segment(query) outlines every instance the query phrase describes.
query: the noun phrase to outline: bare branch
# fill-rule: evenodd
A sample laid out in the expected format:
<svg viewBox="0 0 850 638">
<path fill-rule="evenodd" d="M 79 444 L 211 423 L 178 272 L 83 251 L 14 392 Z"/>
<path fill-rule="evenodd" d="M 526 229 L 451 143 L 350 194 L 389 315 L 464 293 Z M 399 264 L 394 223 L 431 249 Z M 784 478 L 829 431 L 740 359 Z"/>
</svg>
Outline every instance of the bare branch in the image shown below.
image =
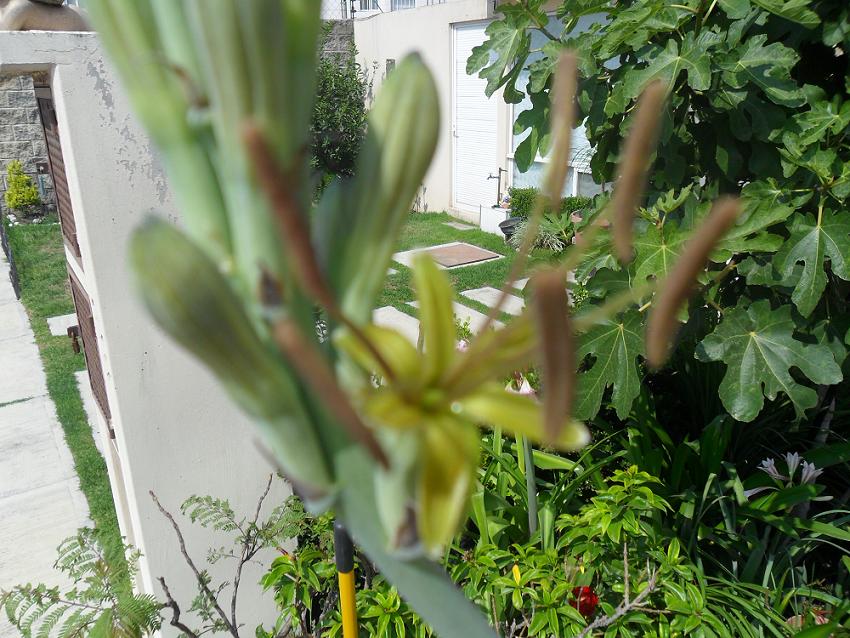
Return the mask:
<svg viewBox="0 0 850 638">
<path fill-rule="evenodd" d="M 176 533 L 182 555 L 195 576 L 197 582 L 204 594 L 208 596 L 215 610 L 226 626 L 230 634 L 235 638 L 239 638 L 237 627 L 230 621 L 218 602 L 217 598 L 210 589 L 201 573 L 189 555 L 186 547 L 185 540 L 179 526 L 172 515 L 164 508 L 153 491 L 149 493 L 160 512 L 168 519 Z"/>
<path fill-rule="evenodd" d="M 596 620 L 585 628 L 576 638 L 585 638 L 590 635 L 594 630 L 604 628 L 609 626 L 631 611 L 640 607 L 644 600 L 655 590 L 657 583 L 657 571 L 653 571 L 650 576 L 647 586 L 633 601 L 629 602 L 625 600 L 619 605 L 611 615 L 601 617 Z"/>
<path fill-rule="evenodd" d="M 199 638 L 199 635 L 182 622 L 180 620 L 181 611 L 179 605 L 173 597 L 163 577 L 159 577 L 158 580 L 163 590 L 166 597 L 165 607 L 172 609 L 172 616 L 169 624 L 178 629 L 191 638 Z"/>
</svg>

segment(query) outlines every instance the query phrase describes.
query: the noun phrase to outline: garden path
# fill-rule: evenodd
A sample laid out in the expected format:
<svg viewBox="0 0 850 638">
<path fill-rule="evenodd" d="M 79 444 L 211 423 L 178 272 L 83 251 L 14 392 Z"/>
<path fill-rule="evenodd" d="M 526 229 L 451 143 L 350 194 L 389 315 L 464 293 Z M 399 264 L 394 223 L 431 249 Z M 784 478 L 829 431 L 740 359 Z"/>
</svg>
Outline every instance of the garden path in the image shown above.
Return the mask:
<svg viewBox="0 0 850 638">
<path fill-rule="evenodd" d="M 15 297 L 9 278 L 9 266 L 0 251 L 0 589 L 27 582 L 62 585 L 53 569 L 57 547 L 62 540 L 75 534 L 79 527 L 91 526 L 87 502 L 81 491 L 71 455 L 52 400 L 48 394 L 47 383 L 38 348 L 24 307 Z M 7 623 L 4 615 L 0 613 L 0 638 L 18 636 L 18 632 Z"/>
</svg>

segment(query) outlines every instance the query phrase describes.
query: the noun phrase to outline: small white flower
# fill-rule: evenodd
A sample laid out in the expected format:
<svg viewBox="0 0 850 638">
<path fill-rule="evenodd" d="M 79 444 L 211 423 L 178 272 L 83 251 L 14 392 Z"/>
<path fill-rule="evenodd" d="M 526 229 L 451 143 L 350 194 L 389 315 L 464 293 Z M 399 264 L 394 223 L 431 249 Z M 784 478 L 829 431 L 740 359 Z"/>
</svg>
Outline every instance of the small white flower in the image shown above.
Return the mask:
<svg viewBox="0 0 850 638">
<path fill-rule="evenodd" d="M 763 460 L 759 467 L 763 471 L 767 473 L 770 477 L 776 480 L 783 481 L 789 480 L 787 479 L 789 478 L 779 473 L 778 469 L 776 468 L 776 464 L 775 459 L 769 458 Z"/>
<path fill-rule="evenodd" d="M 800 463 L 800 457 L 799 453 L 796 452 L 792 453 L 787 453 L 785 456 L 786 463 L 788 468 L 788 474 L 789 480 L 793 479 L 796 470 Z"/>
<path fill-rule="evenodd" d="M 456 346 L 456 350 L 459 352 L 466 352 L 469 346 L 469 344 L 467 340 L 463 339 L 457 342 Z"/>
<path fill-rule="evenodd" d="M 800 484 L 814 484 L 817 478 L 823 473 L 824 469 L 818 469 L 814 464 L 803 461 L 802 466 Z"/>
</svg>

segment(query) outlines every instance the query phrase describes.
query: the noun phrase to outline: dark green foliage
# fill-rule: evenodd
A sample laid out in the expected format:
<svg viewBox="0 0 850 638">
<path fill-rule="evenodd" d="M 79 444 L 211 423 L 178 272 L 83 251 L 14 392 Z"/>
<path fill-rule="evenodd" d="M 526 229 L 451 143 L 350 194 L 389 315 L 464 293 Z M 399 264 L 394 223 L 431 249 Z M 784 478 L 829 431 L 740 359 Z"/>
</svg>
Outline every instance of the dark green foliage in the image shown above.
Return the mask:
<svg viewBox="0 0 850 638">
<path fill-rule="evenodd" d="M 139 638 L 150 635 L 161 626 L 160 611 L 162 607 L 152 596 L 135 594 L 130 585 L 135 574 L 139 553 L 131 548 L 122 548 L 126 561 L 107 560 L 106 555 L 121 552 L 121 548 L 109 547 L 110 539 L 97 531 L 84 529 L 77 536 L 66 539 L 58 549 L 58 557 L 55 567 L 74 583 L 67 591 L 42 585 L 22 585 L 0 593 L 0 601 L 10 622 L 19 630 L 24 638 L 48 636 L 104 638 Z"/>
<path fill-rule="evenodd" d="M 535 201 L 540 192 L 538 188 L 528 187 L 526 188 L 510 188 L 509 193 L 511 200 L 511 211 L 514 216 L 528 217 L 533 210 Z M 562 201 L 559 214 L 576 212 L 586 209 L 592 202 L 591 198 L 583 197 L 566 197 Z M 546 211 L 547 214 L 553 214 L 551 208 L 547 206 Z"/>
<path fill-rule="evenodd" d="M 349 176 L 353 174 L 355 164 L 365 136 L 367 112 L 366 99 L 370 84 L 365 72 L 355 61 L 356 51 L 351 44 L 349 51 L 342 53 L 326 53 L 320 58 L 317 68 L 317 79 L 316 98 L 311 121 L 312 155 L 311 164 L 319 174 L 321 180 L 326 181 L 329 175 Z"/>
<path fill-rule="evenodd" d="M 532 111 L 521 114 L 519 127 L 533 129 L 527 141 L 533 158 L 547 137 L 540 116 L 548 110 L 552 70 L 560 50 L 574 47 L 580 54 L 579 111 L 593 149 L 592 170 L 597 183 L 613 183 L 621 143 L 635 99 L 649 81 L 659 79 L 671 86 L 669 104 L 662 114 L 662 136 L 650 176 L 650 193 L 636 226 L 636 260 L 626 269 L 610 259 L 605 237 L 600 238 L 597 260 L 583 270 L 582 283 L 595 287 L 591 279 L 603 267 L 622 274 L 633 285 L 660 278 L 671 269 L 688 236 L 718 193 L 741 193 L 747 204 L 742 220 L 715 256 L 704 280 L 721 275 L 716 285 L 706 287 L 696 306 L 713 307 L 693 339 L 681 342 L 685 355 L 740 368 L 748 351 L 742 343 L 723 352 L 709 348 L 697 353 L 694 346 L 724 324 L 732 308 L 768 297 L 772 310 L 795 317 L 785 334 L 796 350 L 823 340 L 821 326 L 830 324 L 832 361 L 819 376 L 812 366 L 794 375 L 792 385 L 767 383 L 753 409 L 739 409 L 752 385 L 728 382 L 716 388 L 729 414 L 752 422 L 762 409 L 773 410 L 789 398 L 797 405 L 797 418 L 811 417 L 822 402 L 798 399 L 822 386 L 838 386 L 845 376 L 837 371 L 847 357 L 846 327 L 834 321 L 846 315 L 850 252 L 850 223 L 846 211 L 850 186 L 850 147 L 846 135 L 850 118 L 848 59 L 850 16 L 844 3 L 837 0 L 683 2 L 675 5 L 658 0 L 632 0 L 612 4 L 586 0 L 563 0 L 557 14 L 561 22 L 548 22 L 542 0 L 525 0 L 502 8 L 503 18 L 489 27 L 490 40 L 474 52 L 469 67 L 487 79 L 489 93 L 504 85 L 509 102 L 520 94 L 519 69 L 528 68 Z M 529 37 L 535 29 L 549 40 L 538 59 L 529 62 Z M 582 34 L 574 30 L 580 19 L 587 28 Z"/>
</svg>

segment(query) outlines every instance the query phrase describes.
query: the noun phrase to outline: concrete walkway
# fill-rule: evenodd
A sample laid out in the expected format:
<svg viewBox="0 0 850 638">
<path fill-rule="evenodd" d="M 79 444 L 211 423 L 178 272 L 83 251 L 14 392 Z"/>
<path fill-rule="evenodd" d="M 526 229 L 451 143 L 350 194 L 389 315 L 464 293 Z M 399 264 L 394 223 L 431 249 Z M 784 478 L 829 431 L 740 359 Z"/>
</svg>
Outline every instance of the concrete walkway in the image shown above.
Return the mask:
<svg viewBox="0 0 850 638">
<path fill-rule="evenodd" d="M 62 540 L 75 534 L 78 528 L 91 525 L 87 503 L 80 489 L 72 458 L 52 401 L 48 394 L 44 370 L 27 315 L 21 303 L 15 298 L 9 278 L 9 266 L 0 250 L 0 590 L 26 582 L 65 585 L 53 570 L 57 547 Z M 0 613 L 0 638 L 20 635 L 6 621 L 5 613 Z"/>
</svg>

